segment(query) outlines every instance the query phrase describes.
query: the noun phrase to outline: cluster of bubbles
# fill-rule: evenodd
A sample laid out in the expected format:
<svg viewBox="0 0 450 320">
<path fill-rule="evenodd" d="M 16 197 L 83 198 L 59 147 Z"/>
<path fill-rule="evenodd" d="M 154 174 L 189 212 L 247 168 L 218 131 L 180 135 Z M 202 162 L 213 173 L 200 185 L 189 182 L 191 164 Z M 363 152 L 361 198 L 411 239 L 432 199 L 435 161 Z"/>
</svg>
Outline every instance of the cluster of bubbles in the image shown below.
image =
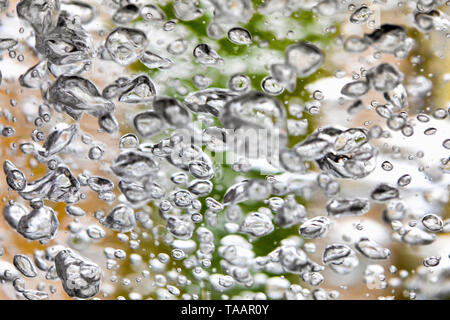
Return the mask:
<svg viewBox="0 0 450 320">
<path fill-rule="evenodd" d="M 385 290 L 376 297 L 393 298 L 399 291 L 402 298 L 449 297 L 449 265 L 436 269 L 449 256 L 427 255 L 412 273 L 396 268 L 392 247 L 374 231 L 359 235 L 366 223 L 357 223 L 352 231 L 337 239 L 335 233 L 348 221 L 362 221 L 362 216 L 383 212 L 375 218 L 390 229 L 392 242 L 417 248 L 430 245 L 450 231 L 450 220 L 445 218 L 449 193 L 448 184 L 450 139 L 427 141 L 443 155 L 437 165 L 422 164 L 419 169 L 427 178 L 414 184 L 415 175 L 402 161 L 402 150 L 393 144 L 391 157 L 379 139 L 393 138 L 398 133 L 412 145 L 417 135 L 436 137 L 440 130 L 449 135 L 448 112 L 445 108 L 420 109 L 431 95 L 433 75 L 408 78 L 405 65 L 417 65 L 417 35 L 435 33 L 448 39 L 450 23 L 444 11 L 449 5 L 437 0 L 393 4 L 407 22 L 378 24 L 373 18 L 393 2 L 374 1 L 371 5 L 350 1 L 323 0 L 319 1 L 175 0 L 157 5 L 153 1 L 111 0 L 93 5 L 89 1 L 20 0 L 12 11 L 8 1 L 1 1 L 2 29 L 9 19 L 19 19 L 21 38 L 0 38 L 0 49 L 21 62 L 25 57 L 16 53 L 28 52 L 37 63 L 14 80 L 5 76 L 8 94 L 18 90 L 20 96 L 35 95 L 37 103 L 24 104 L 21 110 L 27 118 L 28 136 L 16 137 L 21 129 L 14 114 L 22 102 L 9 101 L 13 111 L 3 110 L 5 124 L 0 127 L 3 138 L 13 142 L 9 152 L 1 153 L 8 197 L 3 199 L 3 218 L 16 234 L 35 244 L 32 259 L 26 252 L 14 254 L 10 264 L 0 241 L 0 287 L 12 284 L 17 299 L 49 299 L 61 289 L 72 298 L 184 299 L 231 298 L 270 299 L 338 299 L 358 275 L 364 285 L 359 297 L 369 289 Z M 374 51 L 372 66 L 344 80 L 345 70 L 334 70 L 329 78 L 339 81 L 339 104 L 348 105 L 346 116 L 356 117 L 364 111 L 368 96 L 372 99 L 366 111 L 379 123 L 348 127 L 331 120 L 313 129 L 316 120 L 341 112 L 326 101 L 330 89 L 326 84 L 305 97 L 305 85 L 326 76 L 333 64 L 333 56 L 339 51 L 346 57 L 357 57 L 370 50 Z M 232 163 L 221 163 L 216 156 L 226 152 L 234 131 L 260 129 L 277 139 L 277 152 L 251 159 L 240 157 Z M 333 43 L 295 38 L 296 30 L 287 29 L 285 38 L 263 39 L 256 26 L 258 17 L 266 18 L 261 28 L 285 30 L 284 21 L 302 21 L 309 29 L 327 27 L 323 34 L 335 34 Z M 349 37 L 337 34 L 338 24 L 371 30 Z M 417 213 L 409 199 L 419 197 L 428 204 Z M 263 70 L 263 77 L 232 71 L 238 68 Z M 29 289 L 26 279 L 43 278 L 36 289 Z M 194 38 L 192 28 L 205 28 L 205 35 Z M 95 118 L 94 137 L 88 133 L 91 119 Z M 44 164 L 44 174 L 27 172 Z M 430 122 L 434 124 L 415 134 L 415 129 Z M 310 22 L 303 21 L 297 12 L 309 14 Z M 409 160 L 420 160 L 426 155 L 421 151 Z M 252 141 L 240 145 L 237 154 L 249 147 Z M 391 179 L 379 178 L 380 167 Z M 434 283 L 440 283 L 440 292 L 432 292 Z M 188 74 L 190 84 L 180 80 Z M 262 168 L 271 174 L 256 174 Z M 320 200 L 317 208 L 308 204 Z"/>
</svg>

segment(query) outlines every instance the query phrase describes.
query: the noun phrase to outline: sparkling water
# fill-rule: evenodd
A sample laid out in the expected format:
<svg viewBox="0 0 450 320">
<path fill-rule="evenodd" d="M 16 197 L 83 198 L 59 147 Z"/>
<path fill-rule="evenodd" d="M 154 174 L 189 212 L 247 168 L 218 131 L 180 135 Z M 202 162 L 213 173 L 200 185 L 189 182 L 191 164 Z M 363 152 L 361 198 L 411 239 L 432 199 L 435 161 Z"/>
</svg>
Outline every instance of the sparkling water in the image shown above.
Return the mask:
<svg viewBox="0 0 450 320">
<path fill-rule="evenodd" d="M 449 3 L 441 0 L 388 1 L 176 0 L 148 1 L 144 0 L 13 0 L 0 2 L 0 87 L 2 103 L 0 118 L 2 173 L 1 193 L 3 216 L 0 220 L 0 299 L 296 299 L 446 299 L 450 298 L 449 123 Z"/>
</svg>

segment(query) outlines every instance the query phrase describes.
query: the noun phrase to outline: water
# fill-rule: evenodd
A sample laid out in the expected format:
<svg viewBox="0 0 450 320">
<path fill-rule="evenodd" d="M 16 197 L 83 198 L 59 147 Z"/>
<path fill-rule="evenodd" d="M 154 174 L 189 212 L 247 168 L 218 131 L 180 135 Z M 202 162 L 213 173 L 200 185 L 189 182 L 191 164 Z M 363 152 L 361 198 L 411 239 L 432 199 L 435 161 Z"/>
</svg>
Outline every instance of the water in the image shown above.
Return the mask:
<svg viewBox="0 0 450 320">
<path fill-rule="evenodd" d="M 323 237 L 328 233 L 330 226 L 331 222 L 330 221 L 327 217 L 323 217 L 319 216 L 308 220 L 300 226 L 299 231 L 299 233 L 303 238 L 308 239 L 313 239 Z"/>
<path fill-rule="evenodd" d="M 345 3 L 329 0 L 311 2 L 242 0 L 160 1 L 153 2 L 23 0 L 1 2 L 0 78 L 3 106 L 0 111 L 1 149 L 3 171 L 0 252 L 0 298 L 40 299 L 297 299 L 448 299 L 449 242 L 449 160 L 448 71 L 449 8 L 443 1 Z"/>
</svg>

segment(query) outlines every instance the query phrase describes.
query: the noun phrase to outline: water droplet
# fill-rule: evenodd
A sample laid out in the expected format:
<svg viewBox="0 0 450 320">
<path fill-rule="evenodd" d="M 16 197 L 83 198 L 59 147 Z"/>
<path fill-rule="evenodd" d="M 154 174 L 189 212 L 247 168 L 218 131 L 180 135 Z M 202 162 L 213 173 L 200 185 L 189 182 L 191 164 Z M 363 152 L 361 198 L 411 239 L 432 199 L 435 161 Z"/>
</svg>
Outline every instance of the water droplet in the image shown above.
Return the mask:
<svg viewBox="0 0 450 320">
<path fill-rule="evenodd" d="M 102 223 L 108 228 L 122 232 L 128 232 L 134 229 L 135 225 L 135 219 L 134 210 L 128 206 L 123 204 L 115 207 L 110 211 Z"/>
<path fill-rule="evenodd" d="M 339 274 L 347 274 L 351 272 L 359 265 L 359 261 L 355 253 L 351 248 L 346 245 L 342 244 L 331 244 L 326 247 L 323 253 L 322 259 L 324 263 L 330 266 L 332 270 Z"/>
<path fill-rule="evenodd" d="M 137 29 L 128 28 L 124 27 L 119 27 L 110 33 L 106 39 L 105 46 L 114 61 L 119 64 L 123 65 L 127 65 L 136 61 L 139 57 L 141 53 L 145 50 L 148 41 L 145 33 Z"/>
<path fill-rule="evenodd" d="M 443 228 L 443 224 L 444 224 L 441 218 L 438 216 L 434 214 L 427 214 L 422 217 L 422 223 L 428 231 L 437 232 L 442 230 Z"/>
<path fill-rule="evenodd" d="M 367 238 L 361 238 L 355 245 L 355 247 L 359 253 L 370 259 L 383 260 L 388 259 L 391 253 L 389 249 L 385 248 L 384 248 L 374 241 Z"/>
<path fill-rule="evenodd" d="M 69 296 L 84 299 L 90 298 L 94 296 L 99 292 L 102 274 L 100 267 L 87 259 L 76 254 L 67 248 L 66 250 L 62 250 L 55 256 L 55 265 L 58 276 L 61 280 L 64 290 Z"/>
<path fill-rule="evenodd" d="M 231 28 L 228 32 L 228 39 L 232 42 L 236 44 L 243 45 L 248 45 L 252 43 L 252 39 L 251 35 L 246 29 L 239 27 L 234 27 L 236 28 Z"/>
<path fill-rule="evenodd" d="M 126 24 L 130 22 L 136 18 L 139 14 L 139 9 L 136 5 L 132 4 L 128 4 L 119 8 L 114 14 L 112 17 L 113 22 L 117 24 Z"/>
<path fill-rule="evenodd" d="M 199 63 L 205 65 L 216 65 L 223 62 L 223 60 L 209 45 L 205 44 L 199 44 L 194 48 L 193 53 L 195 60 Z"/>
<path fill-rule="evenodd" d="M 323 237 L 328 233 L 330 226 L 331 222 L 330 221 L 327 217 L 319 216 L 308 220 L 301 225 L 299 229 L 299 233 L 303 238 L 310 239 L 314 239 Z"/>
<path fill-rule="evenodd" d="M 350 17 L 350 21 L 351 23 L 360 24 L 367 22 L 370 17 L 372 13 L 370 9 L 367 6 L 363 5 L 354 11 Z"/>
<path fill-rule="evenodd" d="M 369 91 L 370 87 L 367 81 L 354 81 L 356 82 L 351 82 L 346 84 L 341 90 L 341 94 L 342 94 L 349 97 L 355 98 L 360 97 L 364 95 Z"/>
<path fill-rule="evenodd" d="M 412 178 L 409 174 L 405 174 L 398 179 L 397 184 L 398 185 L 402 187 L 404 187 L 410 184 L 412 179 Z"/>
<path fill-rule="evenodd" d="M 14 265 L 23 275 L 27 277 L 32 278 L 36 277 L 37 275 L 35 268 L 30 258 L 24 255 L 18 254 L 14 256 L 13 261 Z"/>
<path fill-rule="evenodd" d="M 442 257 L 436 256 L 429 256 L 431 257 L 426 257 L 423 261 L 423 265 L 426 267 L 434 267 L 439 265 L 441 258 Z"/>
<path fill-rule="evenodd" d="M 391 171 L 393 168 L 392 162 L 391 164 L 389 161 L 384 161 L 381 165 L 382 169 L 386 171 Z"/>
<path fill-rule="evenodd" d="M 321 65 L 324 59 L 324 56 L 321 50 L 316 46 L 312 44 L 305 42 L 295 44 L 291 45 L 286 49 L 285 53 L 286 63 L 293 68 L 296 73 L 298 77 L 304 78 L 316 72 Z"/>
</svg>

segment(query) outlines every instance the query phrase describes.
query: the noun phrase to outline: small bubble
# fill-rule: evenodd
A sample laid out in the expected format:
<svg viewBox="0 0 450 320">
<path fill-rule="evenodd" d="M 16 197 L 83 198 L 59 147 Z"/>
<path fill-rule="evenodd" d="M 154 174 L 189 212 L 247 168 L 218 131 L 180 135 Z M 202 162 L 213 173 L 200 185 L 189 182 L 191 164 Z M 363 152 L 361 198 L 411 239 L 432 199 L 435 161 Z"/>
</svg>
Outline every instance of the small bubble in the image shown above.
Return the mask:
<svg viewBox="0 0 450 320">
<path fill-rule="evenodd" d="M 391 163 L 388 161 L 384 161 L 381 165 L 382 169 L 386 171 L 390 171 L 393 170 L 393 166 L 392 163 Z"/>
<path fill-rule="evenodd" d="M 406 174 L 402 176 L 398 179 L 397 184 L 402 187 L 404 187 L 408 185 L 408 183 L 409 185 L 412 179 L 410 175 L 408 174 Z"/>
<path fill-rule="evenodd" d="M 103 157 L 104 151 L 100 146 L 93 146 L 89 151 L 89 159 L 94 160 L 99 160 Z"/>
<path fill-rule="evenodd" d="M 423 261 L 423 265 L 426 267 L 434 267 L 440 264 L 441 257 L 437 256 L 429 256 L 431 257 L 426 257 Z"/>
<path fill-rule="evenodd" d="M 323 91 L 317 90 L 313 92 L 313 97 L 314 99 L 319 101 L 324 99 L 324 94 L 321 92 Z"/>
<path fill-rule="evenodd" d="M 444 148 L 449 149 L 450 149 L 450 139 L 445 139 L 447 140 L 444 140 L 442 144 Z"/>
<path fill-rule="evenodd" d="M 424 132 L 424 134 L 429 136 L 430 135 L 434 135 L 437 131 L 437 129 L 435 128 L 427 128 Z"/>
</svg>

